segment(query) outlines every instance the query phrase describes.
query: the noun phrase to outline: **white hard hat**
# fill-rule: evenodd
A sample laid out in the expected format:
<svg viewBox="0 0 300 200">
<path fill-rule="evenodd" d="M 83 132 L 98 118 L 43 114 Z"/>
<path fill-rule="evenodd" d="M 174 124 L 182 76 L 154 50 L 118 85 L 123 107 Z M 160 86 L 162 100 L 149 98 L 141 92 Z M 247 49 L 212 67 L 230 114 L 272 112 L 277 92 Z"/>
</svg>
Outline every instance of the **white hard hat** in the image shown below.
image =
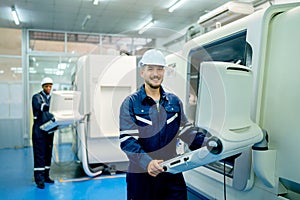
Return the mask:
<svg viewBox="0 0 300 200">
<path fill-rule="evenodd" d="M 138 66 L 141 67 L 145 65 L 156 65 L 165 67 L 166 65 L 166 61 L 164 56 L 162 52 L 158 50 L 154 49 L 153 49 L 146 51 L 142 57 L 143 58 L 139 61 Z"/>
<path fill-rule="evenodd" d="M 45 84 L 53 84 L 53 81 L 50 77 L 46 77 L 42 79 L 44 80 L 41 81 L 41 86 L 43 86 Z"/>
</svg>

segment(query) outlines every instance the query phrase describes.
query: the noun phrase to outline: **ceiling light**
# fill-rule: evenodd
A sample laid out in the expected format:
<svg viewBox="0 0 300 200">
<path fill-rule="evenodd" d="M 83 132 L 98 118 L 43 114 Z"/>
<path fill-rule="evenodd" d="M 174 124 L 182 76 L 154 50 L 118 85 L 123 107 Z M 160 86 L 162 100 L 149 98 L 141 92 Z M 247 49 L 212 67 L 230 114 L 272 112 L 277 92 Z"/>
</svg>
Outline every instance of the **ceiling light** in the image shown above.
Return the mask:
<svg viewBox="0 0 300 200">
<path fill-rule="evenodd" d="M 149 22 L 140 29 L 138 33 L 141 34 L 145 32 L 147 30 L 152 26 L 153 26 L 155 22 L 156 21 L 152 20 Z"/>
<path fill-rule="evenodd" d="M 86 15 L 86 16 L 81 25 L 82 29 L 83 30 L 84 30 L 87 23 L 91 18 L 91 15 Z"/>
<path fill-rule="evenodd" d="M 168 11 L 171 12 L 172 12 L 176 9 L 183 5 L 183 3 L 187 0 L 177 0 L 173 5 L 169 7 Z"/>
<path fill-rule="evenodd" d="M 98 5 L 99 4 L 99 0 L 93 0 L 93 5 Z"/>
<path fill-rule="evenodd" d="M 20 22 L 17 12 L 14 5 L 13 7 L 12 5 L 11 9 L 11 13 L 13 18 L 16 25 L 19 25 L 20 23 Z"/>
</svg>

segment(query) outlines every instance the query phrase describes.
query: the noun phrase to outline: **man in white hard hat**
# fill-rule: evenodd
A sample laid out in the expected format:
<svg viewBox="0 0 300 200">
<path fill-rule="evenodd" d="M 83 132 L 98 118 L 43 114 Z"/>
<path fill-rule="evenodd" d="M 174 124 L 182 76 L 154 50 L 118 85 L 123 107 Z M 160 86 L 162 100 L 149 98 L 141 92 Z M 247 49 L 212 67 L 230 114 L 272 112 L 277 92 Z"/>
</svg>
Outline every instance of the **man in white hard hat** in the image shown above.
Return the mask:
<svg viewBox="0 0 300 200">
<path fill-rule="evenodd" d="M 38 188 L 42 189 L 46 188 L 44 183 L 55 183 L 49 176 L 52 154 L 53 142 L 53 136 L 54 136 L 53 132 L 47 132 L 40 129 L 40 126 L 53 118 L 53 114 L 49 113 L 49 108 L 51 96 L 51 91 L 53 83 L 52 79 L 46 76 L 41 82 L 42 91 L 33 95 L 32 100 L 33 119 L 34 119 L 32 131 L 32 138 L 34 161 L 34 177 Z"/>
<path fill-rule="evenodd" d="M 160 163 L 176 156 L 176 144 L 178 137 L 188 144 L 191 150 L 201 147 L 205 137 L 205 134 L 201 132 L 181 134 L 179 136 L 179 129 L 189 123 L 184 113 L 182 103 L 176 95 L 165 92 L 161 85 L 163 81 L 166 64 L 165 58 L 161 51 L 156 49 L 152 49 L 145 52 L 139 63 L 141 77 L 144 79 L 144 83 L 137 92 L 127 97 L 123 102 L 120 109 L 120 147 L 126 154 L 129 159 L 129 165 L 126 177 L 127 187 L 127 199 L 134 200 L 148 200 L 159 199 L 163 200 L 170 199 L 187 200 L 187 188 L 182 173 L 172 174 L 164 171 Z"/>
</svg>

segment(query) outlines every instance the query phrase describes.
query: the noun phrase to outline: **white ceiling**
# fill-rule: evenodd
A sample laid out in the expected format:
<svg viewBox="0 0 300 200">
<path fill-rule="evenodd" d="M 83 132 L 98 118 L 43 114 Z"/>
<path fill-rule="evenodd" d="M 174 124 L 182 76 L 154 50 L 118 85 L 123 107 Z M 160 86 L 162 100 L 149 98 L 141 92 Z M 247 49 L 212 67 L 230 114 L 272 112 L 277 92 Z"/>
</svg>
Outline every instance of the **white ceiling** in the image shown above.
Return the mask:
<svg viewBox="0 0 300 200">
<path fill-rule="evenodd" d="M 208 11 L 220 6 L 229 1 L 227 0 L 186 0 L 185 4 L 180 8 L 172 13 L 168 12 L 167 7 L 175 0 L 100 0 L 99 5 L 93 5 L 92 0 L 1 0 L 0 5 L 0 27 L 11 28 L 21 28 L 36 29 L 77 32 L 101 33 L 108 34 L 124 34 L 133 36 L 137 36 L 138 29 L 142 26 L 149 20 L 153 19 L 156 21 L 154 26 L 143 34 L 138 36 L 155 38 L 160 37 L 167 37 L 197 22 L 200 16 L 204 14 Z M 18 27 L 14 23 L 10 11 L 11 5 L 15 5 L 17 12 L 22 23 Z M 83 30 L 81 25 L 87 15 L 91 15 L 91 19 L 86 24 Z"/>
</svg>

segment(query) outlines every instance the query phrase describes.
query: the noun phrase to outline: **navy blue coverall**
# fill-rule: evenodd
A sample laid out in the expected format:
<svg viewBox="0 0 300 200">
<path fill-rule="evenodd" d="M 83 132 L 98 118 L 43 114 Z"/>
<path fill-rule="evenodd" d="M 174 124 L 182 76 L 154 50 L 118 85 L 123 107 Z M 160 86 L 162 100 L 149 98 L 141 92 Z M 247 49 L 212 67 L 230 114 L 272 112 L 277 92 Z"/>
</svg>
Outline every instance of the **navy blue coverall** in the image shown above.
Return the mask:
<svg viewBox="0 0 300 200">
<path fill-rule="evenodd" d="M 32 131 L 32 139 L 34 159 L 34 174 L 35 182 L 44 181 L 45 177 L 49 177 L 49 172 L 51 163 L 53 143 L 53 139 L 54 135 L 51 131 L 47 132 L 40 129 L 41 125 L 53 118 L 53 114 L 49 113 L 49 108 L 51 96 L 49 94 L 48 96 L 42 91 L 32 96 L 32 103 L 33 117 L 34 121 Z"/>
<path fill-rule="evenodd" d="M 176 95 L 166 92 L 160 87 L 161 96 L 158 107 L 153 99 L 147 95 L 143 86 L 137 92 L 127 97 L 123 102 L 120 109 L 120 147 L 125 152 L 129 159 L 129 165 L 126 177 L 127 185 L 127 200 L 149 200 L 170 199 L 174 200 L 178 199 L 182 200 L 187 199 L 187 191 L 185 181 L 182 173 L 172 174 L 167 172 L 161 173 L 155 177 L 150 176 L 147 172 L 147 167 L 150 161 L 154 159 L 161 160 L 167 160 L 177 156 L 176 149 L 176 144 L 180 127 L 184 126 L 188 121 L 183 111 L 181 100 Z M 201 147 L 206 134 L 201 133 L 181 135 L 181 139 L 186 142 L 189 146 L 195 149 Z"/>
</svg>

